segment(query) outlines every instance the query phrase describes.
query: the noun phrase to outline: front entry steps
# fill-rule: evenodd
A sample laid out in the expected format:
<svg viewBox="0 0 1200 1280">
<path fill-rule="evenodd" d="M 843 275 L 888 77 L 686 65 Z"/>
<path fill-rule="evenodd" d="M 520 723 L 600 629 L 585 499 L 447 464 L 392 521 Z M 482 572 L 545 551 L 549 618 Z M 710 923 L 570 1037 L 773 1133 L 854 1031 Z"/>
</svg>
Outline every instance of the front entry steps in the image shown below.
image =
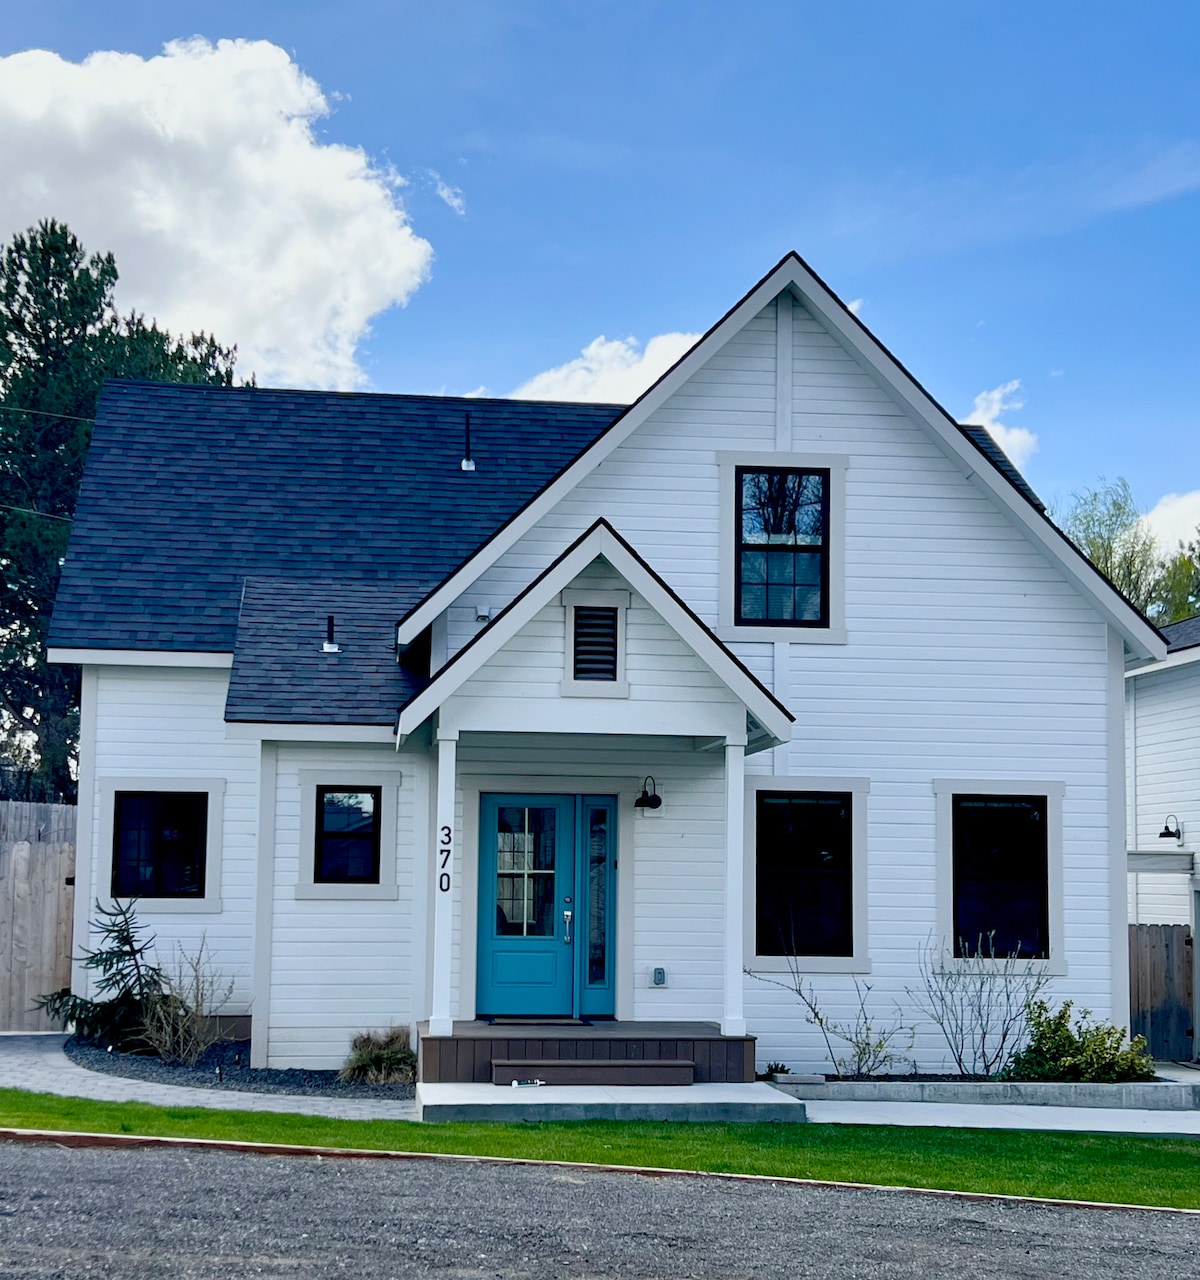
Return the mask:
<svg viewBox="0 0 1200 1280">
<path fill-rule="evenodd" d="M 535 1087 L 549 1085 L 690 1086 L 695 1082 L 695 1064 L 691 1060 L 669 1059 L 558 1059 L 492 1060 L 492 1083 L 500 1086 L 527 1085 Z"/>
<path fill-rule="evenodd" d="M 495 1064 L 522 1064 L 512 1069 L 516 1078 L 550 1080 L 547 1072 L 554 1071 L 557 1082 L 581 1086 L 661 1084 L 681 1087 L 706 1084 L 742 1084 L 754 1082 L 754 1037 L 724 1035 L 715 1023 L 678 1022 L 597 1021 L 591 1024 L 550 1025 L 532 1019 L 529 1025 L 480 1021 L 454 1022 L 450 1036 L 429 1036 L 427 1023 L 418 1025 L 418 1081 L 430 1084 L 500 1084 Z M 636 1078 L 637 1071 L 647 1072 L 643 1081 Z"/>
</svg>

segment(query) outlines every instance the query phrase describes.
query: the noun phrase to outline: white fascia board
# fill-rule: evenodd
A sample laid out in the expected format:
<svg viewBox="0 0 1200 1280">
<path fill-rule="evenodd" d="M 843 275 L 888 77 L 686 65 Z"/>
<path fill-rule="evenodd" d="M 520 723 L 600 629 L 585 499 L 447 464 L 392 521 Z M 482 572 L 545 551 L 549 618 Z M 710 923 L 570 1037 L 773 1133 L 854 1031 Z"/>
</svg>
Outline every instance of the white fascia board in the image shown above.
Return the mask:
<svg viewBox="0 0 1200 1280">
<path fill-rule="evenodd" d="M 110 665 L 121 666 L 227 669 L 232 667 L 233 657 L 231 653 L 188 651 L 120 650 L 51 647 L 46 650 L 49 663 L 98 666 Z"/>
<path fill-rule="evenodd" d="M 1200 662 L 1200 645 L 1168 654 L 1160 661 L 1131 668 L 1124 673 L 1127 680 L 1136 677 L 1142 677 Z"/>
<path fill-rule="evenodd" d="M 1135 656 L 1160 660 L 1167 650 L 1160 636 L 1024 498 L 959 429 L 957 425 L 795 254 L 790 254 L 702 338 L 607 431 L 505 527 L 398 625 L 399 644 L 409 643 L 596 466 L 605 459 L 714 354 L 786 288 L 842 341 L 847 351 L 878 378 L 910 416 L 929 431 L 944 453 L 961 468 L 963 476 L 989 494 L 1126 642 Z"/>
<path fill-rule="evenodd" d="M 395 731 L 389 726 L 313 724 L 254 722 L 226 722 L 225 735 L 227 740 L 271 742 L 352 743 L 385 743 L 391 745 L 395 742 Z"/>
<path fill-rule="evenodd" d="M 420 632 L 552 509 L 572 489 L 619 446 L 684 383 L 787 286 L 789 279 L 785 263 L 775 270 L 692 347 L 672 368 L 625 411 L 624 415 L 470 559 L 398 625 L 398 643 L 403 646 L 412 642 Z"/>
<path fill-rule="evenodd" d="M 793 720 L 694 618 L 671 596 L 606 527 L 595 527 L 546 571 L 534 589 L 516 600 L 432 679 L 430 685 L 400 712 L 397 733 L 399 742 L 416 729 L 568 585 L 599 556 L 603 556 L 679 636 L 737 698 L 771 736 L 781 742 L 790 740 Z"/>
</svg>

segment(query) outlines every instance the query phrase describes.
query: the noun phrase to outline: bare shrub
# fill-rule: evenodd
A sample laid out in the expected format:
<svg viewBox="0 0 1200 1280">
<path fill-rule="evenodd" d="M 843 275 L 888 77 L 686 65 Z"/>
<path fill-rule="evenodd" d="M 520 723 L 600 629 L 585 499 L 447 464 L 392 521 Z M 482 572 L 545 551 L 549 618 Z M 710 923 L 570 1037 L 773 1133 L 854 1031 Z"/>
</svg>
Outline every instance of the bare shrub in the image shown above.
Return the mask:
<svg viewBox="0 0 1200 1280">
<path fill-rule="evenodd" d="M 798 999 L 805 1012 L 805 1020 L 821 1032 L 828 1057 L 838 1076 L 868 1076 L 882 1073 L 890 1067 L 902 1065 L 912 1068 L 914 1064 L 906 1054 L 912 1047 L 915 1036 L 914 1028 L 905 1024 L 897 1008 L 895 1020 L 884 1022 L 867 1011 L 867 1000 L 872 986 L 854 979 L 856 1006 L 852 1022 L 841 1022 L 829 1017 L 820 1008 L 812 982 L 801 972 L 799 957 L 788 956 L 788 977 L 776 977 L 747 969 L 746 973 L 757 980 L 787 990 Z M 849 1055 L 839 1057 L 834 1048 L 834 1040 L 849 1047 Z M 898 1043 L 906 1038 L 903 1048 L 900 1052 Z"/>
<path fill-rule="evenodd" d="M 144 1003 L 142 1038 L 146 1045 L 163 1060 L 193 1066 L 205 1052 L 222 1038 L 218 1016 L 233 994 L 234 982 L 214 966 L 205 938 L 202 934 L 197 950 L 188 953 L 178 942 L 173 966 L 162 971 L 162 993 Z"/>
<path fill-rule="evenodd" d="M 1019 954 L 996 954 L 993 934 L 978 937 L 974 949 L 960 941 L 963 957 L 950 956 L 929 937 L 919 952 L 920 988 L 906 991 L 916 1007 L 940 1029 L 955 1064 L 962 1076 L 989 1078 L 1001 1072 L 1028 1034 L 1028 1007 L 1047 986 L 1051 978 L 1036 960 L 1020 958 Z"/>
<path fill-rule="evenodd" d="M 408 1027 L 392 1026 L 381 1032 L 361 1032 L 352 1039 L 348 1058 L 339 1072 L 339 1079 L 360 1083 L 377 1084 L 409 1083 L 414 1079 L 417 1059 L 411 1047 Z"/>
</svg>

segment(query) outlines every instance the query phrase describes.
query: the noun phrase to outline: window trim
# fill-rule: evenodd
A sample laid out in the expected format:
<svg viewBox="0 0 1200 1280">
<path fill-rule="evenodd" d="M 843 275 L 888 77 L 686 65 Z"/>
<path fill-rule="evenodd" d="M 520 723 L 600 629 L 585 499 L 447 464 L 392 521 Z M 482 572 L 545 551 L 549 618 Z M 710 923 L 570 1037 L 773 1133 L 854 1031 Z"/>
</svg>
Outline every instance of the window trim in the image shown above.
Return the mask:
<svg viewBox="0 0 1200 1280">
<path fill-rule="evenodd" d="M 756 839 L 757 795 L 760 791 L 784 792 L 852 793 L 851 901 L 853 950 L 850 956 L 804 956 L 795 958 L 804 974 L 868 974 L 871 969 L 868 947 L 867 844 L 870 779 L 865 777 L 786 775 L 749 775 L 745 781 L 744 893 L 743 930 L 745 967 L 759 972 L 791 974 L 793 962 L 786 956 L 761 956 L 756 953 L 757 844 Z"/>
<path fill-rule="evenodd" d="M 627 590 L 611 588 L 585 589 L 571 589 L 561 591 L 560 598 L 565 610 L 565 625 L 563 659 L 563 675 L 560 685 L 560 695 L 570 697 L 629 698 L 629 686 L 626 673 L 626 614 L 630 606 L 631 593 Z M 577 680 L 573 678 L 575 611 L 576 607 L 608 608 L 617 610 L 616 638 L 617 642 L 617 667 L 615 681 L 597 681 Z"/>
<path fill-rule="evenodd" d="M 397 880 L 398 840 L 398 801 L 402 776 L 400 771 L 350 768 L 300 769 L 298 773 L 300 791 L 299 862 L 294 897 L 298 900 L 396 900 L 399 895 Z M 316 881 L 316 801 L 319 787 L 335 787 L 349 792 L 377 786 L 380 790 L 379 883 L 330 883 Z"/>
<path fill-rule="evenodd" d="M 784 641 L 801 644 L 847 644 L 845 616 L 845 498 L 848 455 L 834 454 L 737 451 L 716 453 L 719 471 L 719 592 L 717 637 L 724 641 Z M 827 626 L 736 623 L 736 560 L 741 531 L 737 528 L 737 469 L 824 470 L 829 476 L 826 569 L 828 577 Z"/>
<path fill-rule="evenodd" d="M 116 901 L 111 892 L 113 873 L 113 846 L 115 831 L 115 797 L 118 792 L 185 793 L 204 793 L 207 797 L 205 858 L 205 892 L 203 896 L 185 897 L 137 897 L 137 913 L 141 915 L 216 913 L 222 910 L 221 888 L 225 778 L 148 777 L 140 775 L 129 777 L 103 777 L 98 779 L 100 810 L 97 859 L 99 898 L 108 905 Z"/>
<path fill-rule="evenodd" d="M 954 955 L 953 936 L 954 907 L 953 890 L 953 799 L 954 795 L 1044 796 L 1046 800 L 1047 826 L 1047 914 L 1049 933 L 1049 954 L 1047 958 L 1031 958 L 1019 961 L 1054 976 L 1061 976 L 1067 973 L 1064 944 L 1063 881 L 1063 808 L 1065 782 L 1055 779 L 1020 779 L 934 778 L 932 785 L 936 806 L 937 894 L 937 947 L 944 963 L 954 966 L 965 962 Z"/>
</svg>

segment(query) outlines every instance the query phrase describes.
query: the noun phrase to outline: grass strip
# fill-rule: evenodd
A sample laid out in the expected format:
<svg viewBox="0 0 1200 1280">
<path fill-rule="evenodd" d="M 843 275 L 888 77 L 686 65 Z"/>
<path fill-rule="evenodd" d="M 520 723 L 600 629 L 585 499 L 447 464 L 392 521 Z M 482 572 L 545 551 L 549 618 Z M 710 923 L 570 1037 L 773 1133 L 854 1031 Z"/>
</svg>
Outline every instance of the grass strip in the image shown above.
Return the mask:
<svg viewBox="0 0 1200 1280">
<path fill-rule="evenodd" d="M 1200 1148 L 1190 1139 L 1028 1131 L 824 1125 L 723 1124 L 596 1121 L 578 1122 L 419 1124 L 410 1122 L 341 1120 L 286 1114 L 160 1107 L 134 1102 L 111 1103 L 0 1089 L 0 1124 L 10 1127 L 506 1157 L 766 1175 L 1180 1208 L 1200 1208 Z"/>
</svg>

